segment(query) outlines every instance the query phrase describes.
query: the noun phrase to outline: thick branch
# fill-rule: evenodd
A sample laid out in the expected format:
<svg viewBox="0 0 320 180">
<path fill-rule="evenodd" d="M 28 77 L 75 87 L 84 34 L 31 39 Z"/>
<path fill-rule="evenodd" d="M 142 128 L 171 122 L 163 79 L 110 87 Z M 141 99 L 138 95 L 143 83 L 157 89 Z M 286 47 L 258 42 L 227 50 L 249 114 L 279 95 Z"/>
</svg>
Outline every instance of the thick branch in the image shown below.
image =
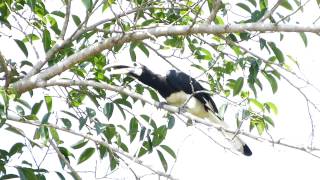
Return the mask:
<svg viewBox="0 0 320 180">
<path fill-rule="evenodd" d="M 32 77 L 26 78 L 15 83 L 11 87 L 17 92 L 22 93 L 26 91 L 30 90 L 34 88 L 37 81 L 47 80 L 69 69 L 74 65 L 81 62 L 94 55 L 106 49 L 112 49 L 116 45 L 123 44 L 127 42 L 143 40 L 145 39 L 163 36 L 195 34 L 200 33 L 217 34 L 235 32 L 254 31 L 258 31 L 262 32 L 266 31 L 279 32 L 309 32 L 320 33 L 320 25 L 309 26 L 295 25 L 287 25 L 289 24 L 281 25 L 269 24 L 257 23 L 240 24 L 226 25 L 223 26 L 219 25 L 197 24 L 190 26 L 172 26 L 156 27 L 144 30 L 131 31 L 123 35 L 116 35 L 105 40 L 105 41 L 95 44 L 80 51 L 70 56 L 64 60 L 51 67 L 40 73 Z"/>
</svg>

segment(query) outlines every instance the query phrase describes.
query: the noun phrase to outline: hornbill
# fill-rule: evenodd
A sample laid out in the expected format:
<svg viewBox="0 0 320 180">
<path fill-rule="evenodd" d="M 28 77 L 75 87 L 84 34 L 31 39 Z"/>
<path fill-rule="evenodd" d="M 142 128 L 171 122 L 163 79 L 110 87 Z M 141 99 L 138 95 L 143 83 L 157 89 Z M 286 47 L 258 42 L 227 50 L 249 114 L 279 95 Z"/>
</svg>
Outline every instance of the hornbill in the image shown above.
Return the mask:
<svg viewBox="0 0 320 180">
<path fill-rule="evenodd" d="M 229 128 L 226 124 L 218 115 L 218 110 L 213 100 L 210 95 L 206 89 L 202 87 L 200 83 L 190 76 L 183 72 L 178 71 L 174 70 L 169 70 L 165 77 L 154 73 L 144 65 L 137 63 L 133 63 L 132 65 L 114 64 L 109 65 L 108 68 L 113 68 L 113 70 L 109 73 L 114 74 L 127 74 L 137 79 L 141 82 L 157 90 L 160 94 L 166 101 L 169 105 L 173 105 L 182 108 L 182 106 L 190 113 L 198 117 L 203 119 L 207 119 L 213 123 L 217 124 L 224 128 Z M 253 155 L 251 151 L 247 144 L 237 136 L 232 133 L 227 132 L 223 132 L 227 139 L 231 142 L 235 149 L 247 156 Z"/>
</svg>

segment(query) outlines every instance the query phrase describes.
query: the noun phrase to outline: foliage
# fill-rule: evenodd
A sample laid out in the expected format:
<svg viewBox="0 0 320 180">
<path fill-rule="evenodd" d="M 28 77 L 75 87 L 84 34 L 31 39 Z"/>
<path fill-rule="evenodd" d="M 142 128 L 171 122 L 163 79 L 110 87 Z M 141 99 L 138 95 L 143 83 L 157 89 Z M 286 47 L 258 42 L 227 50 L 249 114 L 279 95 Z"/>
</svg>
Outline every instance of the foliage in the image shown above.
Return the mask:
<svg viewBox="0 0 320 180">
<path fill-rule="evenodd" d="M 109 162 L 110 170 L 115 172 L 121 163 L 127 164 L 125 158 L 119 151 L 138 159 L 147 158 L 156 154 L 164 172 L 168 172 L 171 160 L 177 158 L 175 149 L 165 142 L 171 132 L 175 130 L 175 115 L 167 111 L 164 115 L 166 122 L 156 119 L 148 112 L 136 111 L 145 106 L 145 102 L 130 96 L 116 92 L 108 91 L 102 88 L 83 86 L 51 87 L 47 89 L 29 89 L 25 92 L 12 88 L 14 83 L 23 81 L 25 77 L 39 74 L 71 57 L 78 58 L 77 54 L 113 37 L 158 26 L 180 26 L 206 23 L 206 17 L 213 13 L 215 25 L 256 23 L 266 17 L 263 21 L 274 23 L 288 23 L 291 19 L 285 16 L 301 6 L 300 1 L 283 1 L 280 5 L 281 10 L 267 16 L 274 4 L 265 0 L 239 1 L 235 4 L 212 1 L 154 1 L 136 0 L 132 1 L 92 0 L 72 1 L 70 10 L 70 0 L 52 2 L 37 0 L 5 0 L 0 2 L 0 38 L 16 43 L 15 52 L 19 53 L 18 57 L 6 61 L 9 71 L 1 70 L 6 75 L 5 81 L 10 85 L 1 87 L 0 121 L 1 131 L 7 130 L 25 139 L 14 143 L 10 149 L 0 149 L 0 179 L 18 178 L 23 179 L 46 179 L 49 172 L 41 165 L 24 158 L 28 148 L 50 148 L 49 139 L 53 139 L 66 160 L 59 158 L 62 168 L 67 168 L 65 163 L 70 163 L 75 167 L 93 159 L 101 159 Z M 113 46 L 97 49 L 94 55 L 86 56 L 60 75 L 59 79 L 67 79 L 93 81 L 118 86 L 124 86 L 128 89 L 158 101 L 162 100 L 155 91 L 127 77 L 108 75 L 109 70 L 104 67 L 119 54 L 126 54 L 129 61 L 137 61 L 141 58 L 147 59 L 155 55 L 173 63 L 176 57 L 188 57 L 193 62 L 189 65 L 204 75 L 200 79 L 208 82 L 207 86 L 214 93 L 239 102 L 241 111 L 235 115 L 240 128 L 243 120 L 249 123 L 246 128 L 261 135 L 272 126 L 276 124 L 271 117 L 279 111 L 273 102 L 263 102 L 259 98 L 263 92 L 276 93 L 278 89 L 278 82 L 283 76 L 281 72 L 290 68 L 292 61 L 278 45 L 279 41 L 273 41 L 262 32 L 244 31 L 216 34 L 204 34 L 190 33 L 186 32 L 179 34 L 169 34 L 158 39 L 150 34 L 150 40 L 146 39 L 139 41 L 114 42 Z M 17 114 L 21 123 L 36 125 L 33 136 L 26 136 L 26 129 L 11 122 L 8 111 Z M 79 141 L 75 140 L 73 145 L 68 144 L 62 131 L 68 132 L 76 136 L 83 135 Z M 308 45 L 307 33 L 301 32 L 296 35 L 301 38 L 304 45 Z M 68 176 L 57 167 L 56 173 L 62 180 Z M 233 11 L 240 11 L 244 16 L 234 17 Z M 93 142 L 87 136 L 93 137 L 106 143 Z M 243 47 L 259 47 L 254 49 L 259 55 Z M 280 41 L 284 40 L 284 34 L 280 33 Z M 12 159 L 20 159 L 16 164 Z M 186 58 L 182 60 L 189 64 Z"/>
</svg>

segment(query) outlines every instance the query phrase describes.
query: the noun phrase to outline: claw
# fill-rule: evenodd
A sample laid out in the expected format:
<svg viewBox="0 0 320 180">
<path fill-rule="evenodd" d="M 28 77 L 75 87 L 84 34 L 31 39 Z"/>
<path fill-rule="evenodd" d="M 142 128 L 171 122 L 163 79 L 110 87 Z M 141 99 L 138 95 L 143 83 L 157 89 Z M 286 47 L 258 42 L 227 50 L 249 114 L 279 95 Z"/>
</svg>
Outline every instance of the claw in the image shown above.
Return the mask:
<svg viewBox="0 0 320 180">
<path fill-rule="evenodd" d="M 182 106 L 178 107 L 178 113 L 181 114 L 186 113 L 188 109 L 187 106 L 183 105 L 185 106 Z"/>
<path fill-rule="evenodd" d="M 166 105 L 168 104 L 166 102 L 159 102 L 158 107 L 159 109 L 163 109 L 165 104 Z"/>
</svg>

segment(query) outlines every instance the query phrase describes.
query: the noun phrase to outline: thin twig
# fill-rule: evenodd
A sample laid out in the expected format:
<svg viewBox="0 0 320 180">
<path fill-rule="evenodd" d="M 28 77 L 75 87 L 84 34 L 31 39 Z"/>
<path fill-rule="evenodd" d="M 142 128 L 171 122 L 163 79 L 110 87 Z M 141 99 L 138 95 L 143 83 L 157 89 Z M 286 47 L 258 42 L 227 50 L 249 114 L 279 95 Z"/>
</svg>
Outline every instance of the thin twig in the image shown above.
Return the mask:
<svg viewBox="0 0 320 180">
<path fill-rule="evenodd" d="M 65 157 L 60 151 L 58 147 L 56 145 L 52 140 L 53 139 L 49 139 L 49 142 L 50 144 L 56 152 L 60 160 L 61 159 L 63 161 L 71 172 L 73 178 L 77 180 L 81 180 L 82 179 L 79 175 L 74 169 L 69 162 Z"/>
<path fill-rule="evenodd" d="M 63 40 L 66 33 L 69 21 L 70 16 L 71 2 L 73 0 L 65 0 L 66 4 L 66 10 L 64 22 L 61 32 L 58 39 L 59 39 Z"/>
<path fill-rule="evenodd" d="M 209 24 L 215 19 L 221 4 L 221 0 L 216 0 L 210 15 L 208 17 L 206 23 Z"/>
<path fill-rule="evenodd" d="M 276 4 L 273 6 L 271 10 L 266 12 L 264 15 L 258 22 L 263 22 L 268 18 L 272 16 L 272 15 L 275 11 L 280 5 L 284 0 L 278 0 Z"/>
<path fill-rule="evenodd" d="M 133 157 L 129 154 L 126 152 L 125 152 L 118 148 L 113 147 L 105 141 L 99 140 L 89 135 L 82 134 L 73 130 L 58 126 L 54 124 L 49 123 L 45 124 L 41 124 L 41 122 L 33 121 L 35 122 L 30 121 L 27 121 L 16 116 L 10 115 L 9 114 L 8 120 L 20 123 L 28 124 L 33 125 L 38 127 L 42 127 L 42 126 L 54 128 L 80 137 L 87 139 L 101 145 L 105 146 L 114 152 L 115 152 L 119 155 L 121 155 L 126 158 L 132 161 L 137 164 L 138 164 L 155 173 L 160 176 L 168 178 L 172 180 L 178 179 L 172 176 L 161 171 L 156 170 L 151 167 L 151 166 L 146 164 L 141 160 L 135 157 Z"/>
</svg>

